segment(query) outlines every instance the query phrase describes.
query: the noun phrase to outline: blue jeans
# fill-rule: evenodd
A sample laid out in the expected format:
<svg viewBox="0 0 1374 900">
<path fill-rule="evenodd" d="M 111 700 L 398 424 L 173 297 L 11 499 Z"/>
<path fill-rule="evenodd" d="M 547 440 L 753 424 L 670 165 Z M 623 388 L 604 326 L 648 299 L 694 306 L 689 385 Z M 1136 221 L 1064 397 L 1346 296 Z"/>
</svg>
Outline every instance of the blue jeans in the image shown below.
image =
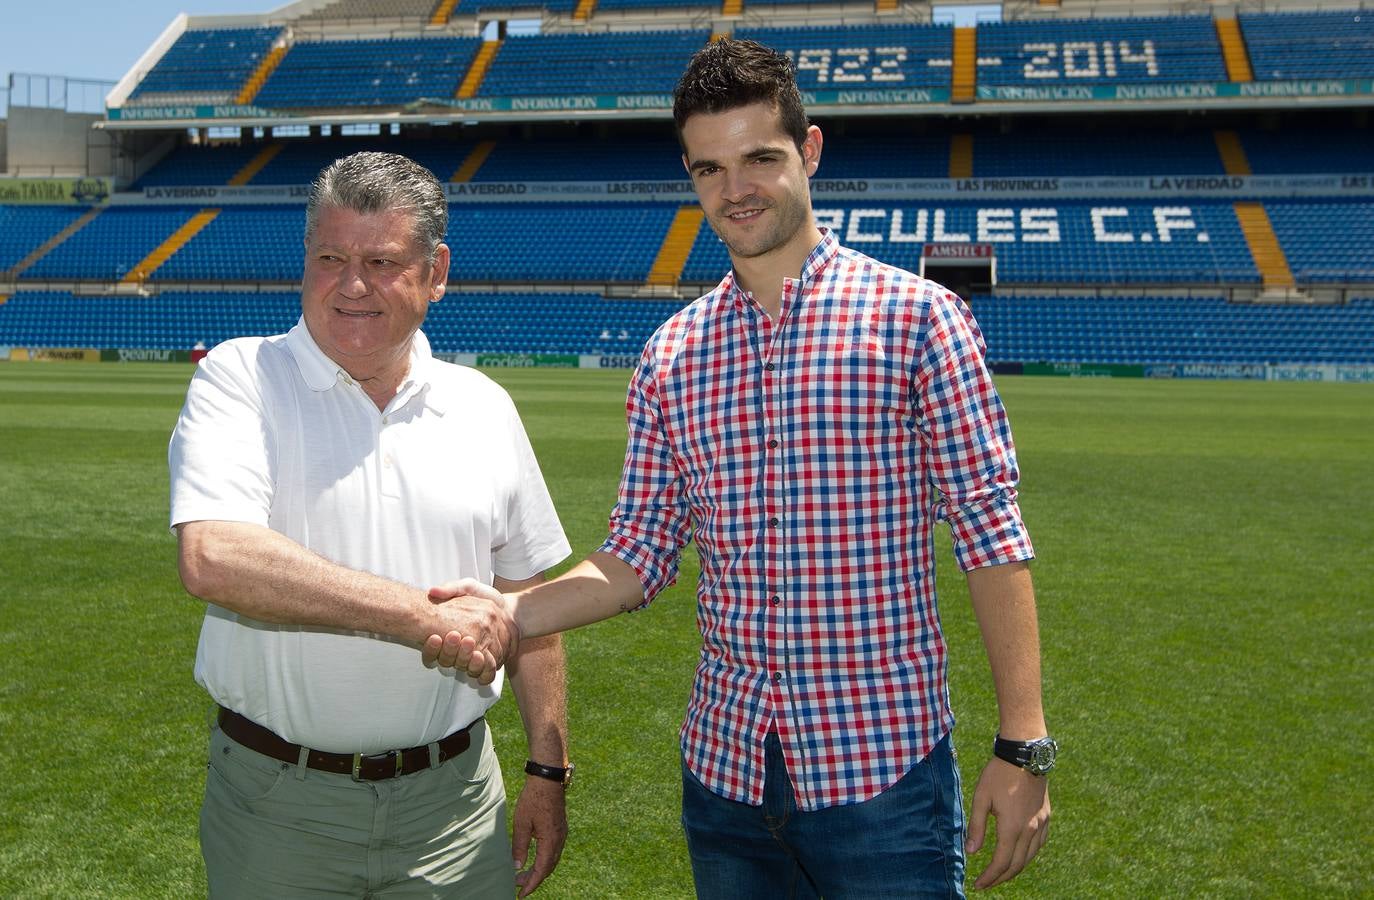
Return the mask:
<svg viewBox="0 0 1374 900">
<path fill-rule="evenodd" d="M 959 775 L 948 736 L 895 784 L 867 802 L 808 811 L 798 809 L 777 736 L 770 733 L 765 743 L 766 767 L 763 807 L 728 800 L 709 791 L 683 766 L 683 822 L 692 863 L 697 896 L 703 900 L 761 898 L 956 898 L 964 897 L 963 814 Z"/>
</svg>

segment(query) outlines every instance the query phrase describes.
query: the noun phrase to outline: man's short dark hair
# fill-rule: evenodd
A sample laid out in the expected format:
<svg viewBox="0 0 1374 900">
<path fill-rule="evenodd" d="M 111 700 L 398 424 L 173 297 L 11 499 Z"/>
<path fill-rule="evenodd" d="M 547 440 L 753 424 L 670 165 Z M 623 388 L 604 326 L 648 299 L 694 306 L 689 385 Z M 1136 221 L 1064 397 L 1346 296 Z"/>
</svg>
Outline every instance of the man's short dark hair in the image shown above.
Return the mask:
<svg viewBox="0 0 1374 900">
<path fill-rule="evenodd" d="M 310 188 L 307 200 L 305 238 L 307 244 L 315 230 L 320 210 L 325 207 L 336 207 L 364 214 L 373 214 L 397 211 L 410 213 L 413 217 L 416 231 L 414 237 L 433 262 L 438 246 L 444 239 L 448 223 L 448 207 L 444 189 L 430 170 L 406 157 L 391 153 L 363 151 L 336 160 L 320 172 Z"/>
<path fill-rule="evenodd" d="M 683 126 L 691 116 L 701 113 L 717 113 L 760 102 L 771 104 L 777 110 L 784 132 L 790 136 L 799 151 L 805 141 L 809 125 L 796 81 L 793 63 L 780 53 L 754 41 L 733 39 L 726 37 L 713 42 L 695 54 L 674 90 L 673 112 L 676 131 L 681 143 Z"/>
</svg>

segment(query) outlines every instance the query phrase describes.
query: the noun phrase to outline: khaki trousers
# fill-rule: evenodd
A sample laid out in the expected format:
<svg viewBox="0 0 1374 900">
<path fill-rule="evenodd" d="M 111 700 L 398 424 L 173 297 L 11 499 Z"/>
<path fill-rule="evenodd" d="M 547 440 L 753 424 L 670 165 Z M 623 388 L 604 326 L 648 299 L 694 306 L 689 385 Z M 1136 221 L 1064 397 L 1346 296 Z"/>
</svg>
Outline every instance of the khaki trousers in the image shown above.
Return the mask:
<svg viewBox="0 0 1374 900">
<path fill-rule="evenodd" d="M 514 871 L 507 832 L 504 785 L 484 719 L 472 727 L 472 744 L 466 752 L 440 766 L 385 781 L 355 782 L 348 776 L 309 769 L 258 754 L 213 729 L 200 833 L 211 898 L 435 897 L 508 898 L 514 895 Z"/>
</svg>

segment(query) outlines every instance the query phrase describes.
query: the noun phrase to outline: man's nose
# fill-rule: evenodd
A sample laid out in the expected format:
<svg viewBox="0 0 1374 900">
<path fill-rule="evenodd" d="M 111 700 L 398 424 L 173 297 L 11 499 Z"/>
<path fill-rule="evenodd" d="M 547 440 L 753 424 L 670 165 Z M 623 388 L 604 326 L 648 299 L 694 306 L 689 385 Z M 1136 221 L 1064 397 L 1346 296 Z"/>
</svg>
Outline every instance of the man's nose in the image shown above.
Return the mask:
<svg viewBox="0 0 1374 900">
<path fill-rule="evenodd" d="M 755 184 L 749 172 L 744 169 L 737 168 L 731 170 L 727 170 L 725 174 L 724 191 L 723 198 L 732 203 L 737 202 L 747 197 L 754 192 Z"/>
<path fill-rule="evenodd" d="M 370 292 L 370 283 L 365 265 L 357 260 L 347 264 L 340 273 L 339 290 L 343 295 L 356 298 L 364 296 Z"/>
</svg>

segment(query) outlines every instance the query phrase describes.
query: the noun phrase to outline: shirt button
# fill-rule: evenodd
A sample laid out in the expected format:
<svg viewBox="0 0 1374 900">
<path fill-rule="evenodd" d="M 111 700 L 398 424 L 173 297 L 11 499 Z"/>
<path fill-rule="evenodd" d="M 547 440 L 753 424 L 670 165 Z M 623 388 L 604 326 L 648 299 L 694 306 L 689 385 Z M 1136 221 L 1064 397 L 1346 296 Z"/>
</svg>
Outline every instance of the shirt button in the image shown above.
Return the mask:
<svg viewBox="0 0 1374 900">
<path fill-rule="evenodd" d="M 769 362 L 765 364 L 765 368 L 767 371 L 771 371 L 775 370 L 775 363 Z"/>
<path fill-rule="evenodd" d="M 774 595 L 770 597 L 769 601 L 772 605 L 777 606 L 782 601 L 779 595 Z"/>
<path fill-rule="evenodd" d="M 769 517 L 768 523 L 770 527 L 776 527 L 779 523 L 778 517 Z"/>
<path fill-rule="evenodd" d="M 388 454 L 384 459 L 384 463 L 385 467 L 390 468 L 392 465 L 392 459 Z"/>
<path fill-rule="evenodd" d="M 774 683 L 780 683 L 783 679 L 783 675 L 780 671 L 776 671 L 772 673 L 772 679 Z"/>
<path fill-rule="evenodd" d="M 777 448 L 779 443 L 776 439 L 770 439 L 767 444 L 768 448 L 773 449 Z"/>
</svg>

